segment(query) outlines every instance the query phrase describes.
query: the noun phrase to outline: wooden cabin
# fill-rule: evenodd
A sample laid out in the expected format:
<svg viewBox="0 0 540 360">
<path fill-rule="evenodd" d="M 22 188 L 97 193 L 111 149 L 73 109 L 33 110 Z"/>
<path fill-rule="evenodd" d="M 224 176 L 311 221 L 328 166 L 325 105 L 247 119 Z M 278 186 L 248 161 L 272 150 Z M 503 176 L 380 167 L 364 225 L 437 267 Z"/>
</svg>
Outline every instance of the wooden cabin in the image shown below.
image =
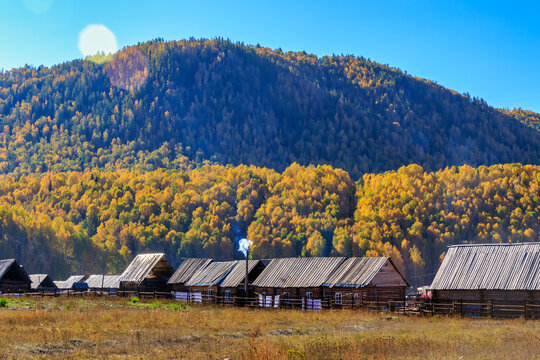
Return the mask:
<svg viewBox="0 0 540 360">
<path fill-rule="evenodd" d="M 224 303 L 233 303 L 235 297 L 242 297 L 242 298 L 254 296 L 251 285 L 256 278 L 261 274 L 265 267 L 264 263 L 259 260 L 248 260 L 248 293 L 245 292 L 246 264 L 246 260 L 240 260 L 226 276 L 218 286 L 218 295 L 222 298 Z"/>
<path fill-rule="evenodd" d="M 168 284 L 174 292 L 183 292 L 187 294 L 189 292 L 189 288 L 186 283 L 196 272 L 204 268 L 209 265 L 213 261 L 211 259 L 201 258 L 184 258 L 181 262 L 177 269 L 168 281 Z"/>
<path fill-rule="evenodd" d="M 29 276 L 31 280 L 31 289 L 35 291 L 42 291 L 53 292 L 57 290 L 58 290 L 58 288 L 51 278 L 46 274 L 31 274 Z"/>
<path fill-rule="evenodd" d="M 216 297 L 218 293 L 218 287 L 220 284 L 232 270 L 237 265 L 238 261 L 226 261 L 224 262 L 212 262 L 205 267 L 197 271 L 186 283 L 186 285 L 189 289 L 191 301 L 196 302 L 216 302 Z"/>
<path fill-rule="evenodd" d="M 154 253 L 150 254 L 140 254 L 135 257 L 120 277 L 120 290 L 149 292 L 153 291 L 168 292 L 169 290 L 167 282 L 174 272 L 173 268 L 168 261 L 163 253 Z"/>
<path fill-rule="evenodd" d="M 329 277 L 347 258 L 341 257 L 314 257 L 312 258 L 283 258 L 273 259 L 257 278 L 253 281 L 252 285 L 254 293 L 259 297 L 259 305 L 265 307 L 303 307 L 309 302 L 310 304 L 315 303 L 315 307 L 319 306 L 324 297 L 324 285 Z"/>
<path fill-rule="evenodd" d="M 494 244 L 460 245 L 450 246 L 430 288 L 434 302 L 456 302 L 460 303 L 464 301 L 491 302 L 506 304 L 522 304 L 526 302 L 540 304 L 540 243 Z"/>
<path fill-rule="evenodd" d="M 85 281 L 87 277 L 83 275 L 73 275 L 64 281 L 56 281 L 54 282 L 57 286 L 59 290 L 71 290 L 84 291 L 88 289 L 88 287 Z"/>
<path fill-rule="evenodd" d="M 120 274 L 94 274 L 89 276 L 85 282 L 88 284 L 89 290 L 95 291 L 114 292 L 119 288 Z"/>
<path fill-rule="evenodd" d="M 337 267 L 335 271 L 330 275 L 323 287 L 325 299 L 331 302 L 334 307 L 361 306 L 370 303 L 378 305 L 388 304 L 388 300 L 403 300 L 408 283 L 389 257 L 356 257 L 347 259 Z"/>
<path fill-rule="evenodd" d="M 26 272 L 23 267 L 18 264 L 15 259 L 6 259 L 4 260 L 0 260 L 0 293 L 25 292 L 31 290 L 31 280 L 29 276 Z"/>
</svg>

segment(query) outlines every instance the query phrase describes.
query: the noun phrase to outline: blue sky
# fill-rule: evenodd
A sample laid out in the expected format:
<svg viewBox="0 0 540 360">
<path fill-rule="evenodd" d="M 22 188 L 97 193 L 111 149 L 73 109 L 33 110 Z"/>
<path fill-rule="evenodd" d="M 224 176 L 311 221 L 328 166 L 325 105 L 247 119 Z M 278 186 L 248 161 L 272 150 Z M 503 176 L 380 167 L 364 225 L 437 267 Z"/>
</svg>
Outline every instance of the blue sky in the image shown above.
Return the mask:
<svg viewBox="0 0 540 360">
<path fill-rule="evenodd" d="M 531 1 L 402 1 L 317 1 L 258 1 L 154 0 L 150 1 L 98 0 L 0 0 L 0 69 L 6 70 L 26 64 L 47 66 L 82 57 L 78 47 L 79 34 L 88 24 L 103 24 L 115 34 L 120 47 L 160 37 L 168 41 L 192 37 L 220 37 L 287 50 L 304 50 L 318 55 L 333 54 L 346 54 L 361 55 L 376 61 L 398 67 L 413 75 L 433 80 L 442 85 L 460 92 L 483 98 L 493 106 L 509 108 L 519 107 L 540 112 L 540 3 Z"/>
</svg>

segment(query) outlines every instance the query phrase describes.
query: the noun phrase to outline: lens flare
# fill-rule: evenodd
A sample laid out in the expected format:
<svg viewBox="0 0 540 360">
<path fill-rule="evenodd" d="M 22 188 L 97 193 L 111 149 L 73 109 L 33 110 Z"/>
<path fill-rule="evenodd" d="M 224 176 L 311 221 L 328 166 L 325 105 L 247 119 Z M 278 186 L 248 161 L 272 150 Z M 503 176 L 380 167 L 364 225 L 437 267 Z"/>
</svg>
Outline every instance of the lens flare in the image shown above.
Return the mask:
<svg viewBox="0 0 540 360">
<path fill-rule="evenodd" d="M 117 87 L 128 91 L 132 91 L 136 90 L 145 83 L 149 75 L 149 63 L 147 57 L 136 47 L 128 47 L 114 55 L 113 59 L 106 65 L 106 73 L 113 85 Z"/>
<path fill-rule="evenodd" d="M 117 44 L 115 34 L 103 25 L 89 25 L 80 32 L 78 45 L 80 50 L 84 57 L 89 57 L 98 54 L 106 55 L 115 53 L 117 50 Z"/>
</svg>

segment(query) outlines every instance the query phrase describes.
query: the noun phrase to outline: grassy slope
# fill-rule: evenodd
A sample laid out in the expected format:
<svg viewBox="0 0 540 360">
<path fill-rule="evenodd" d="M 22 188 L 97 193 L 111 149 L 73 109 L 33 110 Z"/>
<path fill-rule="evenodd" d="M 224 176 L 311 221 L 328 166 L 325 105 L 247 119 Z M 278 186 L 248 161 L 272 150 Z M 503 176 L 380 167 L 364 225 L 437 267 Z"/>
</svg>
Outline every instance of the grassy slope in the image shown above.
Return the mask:
<svg viewBox="0 0 540 360">
<path fill-rule="evenodd" d="M 299 311 L 249 310 L 238 308 L 189 306 L 186 310 L 174 310 L 174 303 L 147 304 L 143 302 L 133 305 L 125 299 L 106 300 L 88 298 L 86 299 L 28 299 L 10 303 L 9 309 L 0 309 L 0 323 L 3 327 L 0 343 L 0 358 L 15 359 L 41 358 L 54 359 L 76 358 L 155 359 L 187 358 L 192 359 L 221 359 L 229 357 L 236 359 L 374 359 L 459 359 L 511 358 L 528 359 L 538 358 L 540 352 L 540 322 L 514 320 L 510 321 L 436 318 L 419 318 L 345 310 L 308 313 Z"/>
</svg>

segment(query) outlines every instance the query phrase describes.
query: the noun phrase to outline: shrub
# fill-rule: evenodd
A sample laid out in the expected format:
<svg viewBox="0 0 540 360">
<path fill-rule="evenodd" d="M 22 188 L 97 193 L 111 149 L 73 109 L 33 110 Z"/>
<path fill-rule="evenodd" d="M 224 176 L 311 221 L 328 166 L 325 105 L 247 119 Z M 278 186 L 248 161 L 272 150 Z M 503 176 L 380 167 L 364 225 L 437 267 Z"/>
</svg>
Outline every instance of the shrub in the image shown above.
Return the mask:
<svg viewBox="0 0 540 360">
<path fill-rule="evenodd" d="M 7 307 L 8 303 L 7 299 L 3 298 L 1 298 L 0 301 L 0 308 L 4 308 Z"/>
<path fill-rule="evenodd" d="M 154 301 L 151 305 L 152 308 L 155 309 L 159 309 L 161 305 L 161 303 L 157 301 Z"/>
<path fill-rule="evenodd" d="M 132 297 L 131 299 L 131 303 L 135 304 L 139 302 L 139 298 L 137 297 Z"/>
</svg>

